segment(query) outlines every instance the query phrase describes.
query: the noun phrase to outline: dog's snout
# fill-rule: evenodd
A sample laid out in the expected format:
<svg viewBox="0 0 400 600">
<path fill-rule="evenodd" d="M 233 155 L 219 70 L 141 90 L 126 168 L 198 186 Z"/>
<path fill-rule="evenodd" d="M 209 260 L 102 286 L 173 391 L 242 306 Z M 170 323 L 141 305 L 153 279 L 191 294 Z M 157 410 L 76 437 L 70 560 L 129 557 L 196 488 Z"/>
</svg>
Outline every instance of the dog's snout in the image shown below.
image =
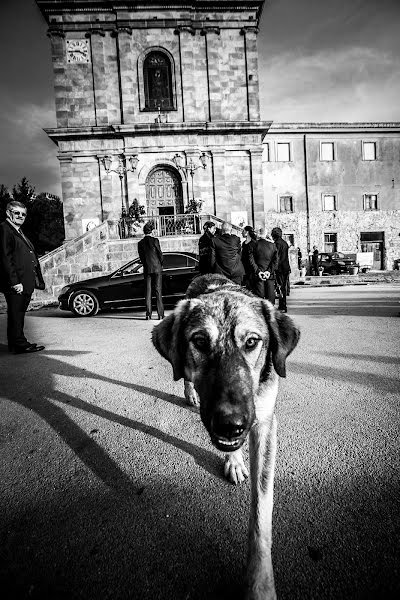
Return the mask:
<svg viewBox="0 0 400 600">
<path fill-rule="evenodd" d="M 215 435 L 228 440 L 234 440 L 240 437 L 246 429 L 247 424 L 243 415 L 230 413 L 224 411 L 220 411 L 213 416 L 212 423 L 212 429 Z"/>
</svg>

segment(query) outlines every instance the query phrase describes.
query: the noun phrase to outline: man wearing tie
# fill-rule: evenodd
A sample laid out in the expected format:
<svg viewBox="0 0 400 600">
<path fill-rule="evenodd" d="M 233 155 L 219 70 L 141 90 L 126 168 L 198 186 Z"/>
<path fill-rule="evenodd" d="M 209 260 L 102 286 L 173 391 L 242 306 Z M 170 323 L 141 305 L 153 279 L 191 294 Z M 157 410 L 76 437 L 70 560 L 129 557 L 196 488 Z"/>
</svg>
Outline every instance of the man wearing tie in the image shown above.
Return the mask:
<svg viewBox="0 0 400 600">
<path fill-rule="evenodd" d="M 35 288 L 44 289 L 44 283 L 37 255 L 31 242 L 26 238 L 21 229 L 26 217 L 27 211 L 25 205 L 17 201 L 12 201 L 7 204 L 6 211 L 6 220 L 0 224 L 0 289 L 4 294 L 7 305 L 7 327 L 8 349 L 16 354 L 37 352 L 44 349 L 44 346 L 29 342 L 24 335 L 24 324 L 25 314 L 31 299 L 32 294 Z"/>
</svg>

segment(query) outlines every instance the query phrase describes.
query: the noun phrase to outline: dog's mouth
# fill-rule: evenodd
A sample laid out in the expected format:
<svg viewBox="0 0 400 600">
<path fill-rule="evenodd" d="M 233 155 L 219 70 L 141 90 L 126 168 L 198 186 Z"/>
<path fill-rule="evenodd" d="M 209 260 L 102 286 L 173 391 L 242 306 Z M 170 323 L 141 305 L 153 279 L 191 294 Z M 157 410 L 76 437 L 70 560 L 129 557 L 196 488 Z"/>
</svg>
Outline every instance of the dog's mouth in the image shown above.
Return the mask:
<svg viewBox="0 0 400 600">
<path fill-rule="evenodd" d="M 239 449 L 243 444 L 245 440 L 246 434 L 234 439 L 229 439 L 222 437 L 220 437 L 215 434 L 211 434 L 211 439 L 214 446 L 219 450 L 225 452 L 232 452 Z"/>
</svg>

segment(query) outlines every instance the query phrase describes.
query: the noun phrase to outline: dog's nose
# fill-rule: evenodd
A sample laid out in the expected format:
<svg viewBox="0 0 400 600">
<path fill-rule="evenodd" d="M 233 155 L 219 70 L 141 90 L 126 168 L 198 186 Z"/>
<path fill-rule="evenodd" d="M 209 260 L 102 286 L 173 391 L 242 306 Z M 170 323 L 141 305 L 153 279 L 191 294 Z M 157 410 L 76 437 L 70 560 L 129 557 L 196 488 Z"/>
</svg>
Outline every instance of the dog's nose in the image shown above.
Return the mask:
<svg viewBox="0 0 400 600">
<path fill-rule="evenodd" d="M 216 436 L 230 440 L 234 440 L 240 437 L 246 429 L 246 423 L 243 415 L 237 414 L 228 414 L 224 412 L 217 412 L 212 419 L 212 430 Z"/>
</svg>

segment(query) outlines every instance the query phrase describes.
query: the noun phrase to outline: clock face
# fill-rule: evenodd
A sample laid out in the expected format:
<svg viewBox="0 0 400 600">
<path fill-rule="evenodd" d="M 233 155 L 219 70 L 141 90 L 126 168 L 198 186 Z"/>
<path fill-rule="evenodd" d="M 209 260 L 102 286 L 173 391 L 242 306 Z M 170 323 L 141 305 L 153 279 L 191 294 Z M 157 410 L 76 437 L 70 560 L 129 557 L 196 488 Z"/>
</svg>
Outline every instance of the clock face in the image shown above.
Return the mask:
<svg viewBox="0 0 400 600">
<path fill-rule="evenodd" d="M 72 39 L 66 41 L 67 59 L 67 63 L 90 63 L 89 41 L 86 39 Z"/>
</svg>

